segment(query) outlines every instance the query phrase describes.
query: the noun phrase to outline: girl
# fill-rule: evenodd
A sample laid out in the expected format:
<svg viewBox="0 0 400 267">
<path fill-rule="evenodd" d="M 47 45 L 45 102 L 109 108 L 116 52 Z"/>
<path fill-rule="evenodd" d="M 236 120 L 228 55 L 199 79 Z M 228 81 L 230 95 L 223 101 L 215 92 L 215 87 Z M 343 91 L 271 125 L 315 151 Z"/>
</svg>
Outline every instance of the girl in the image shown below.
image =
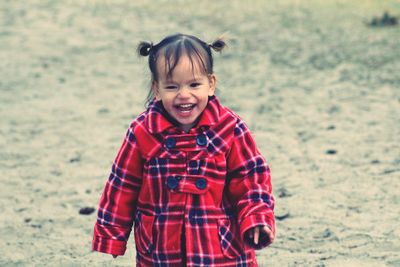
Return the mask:
<svg viewBox="0 0 400 267">
<path fill-rule="evenodd" d="M 220 39 L 208 44 L 193 36 L 177 34 L 167 37 L 157 44 L 143 42 L 139 44 L 138 51 L 141 56 L 148 56 L 152 79 L 148 108 L 131 123 L 121 147 L 117 155 L 100 201 L 92 246 L 94 250 L 115 256 L 124 254 L 133 223 L 135 237 L 137 266 L 257 266 L 254 249 L 260 249 L 272 243 L 275 234 L 274 199 L 271 194 L 270 171 L 259 151 L 247 126 L 233 111 L 221 105 L 215 94 L 217 78 L 213 72 L 213 60 L 211 50 L 220 51 L 225 47 L 225 42 Z"/>
</svg>

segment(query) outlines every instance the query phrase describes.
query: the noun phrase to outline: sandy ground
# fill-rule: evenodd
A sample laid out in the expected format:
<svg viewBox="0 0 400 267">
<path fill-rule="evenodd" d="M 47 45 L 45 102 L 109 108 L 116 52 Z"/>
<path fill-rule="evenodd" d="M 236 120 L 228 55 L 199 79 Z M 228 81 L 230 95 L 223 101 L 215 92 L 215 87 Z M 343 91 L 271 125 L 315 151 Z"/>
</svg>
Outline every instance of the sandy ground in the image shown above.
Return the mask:
<svg viewBox="0 0 400 267">
<path fill-rule="evenodd" d="M 170 1 L 71 1 L 4 1 L 0 5 L 0 266 L 134 266 L 134 243 L 131 237 L 126 255 L 115 260 L 109 255 L 91 252 L 92 230 L 97 214 L 80 215 L 79 210 L 84 207 L 96 208 L 112 162 L 131 119 L 143 110 L 149 82 L 146 61 L 135 56 L 135 46 L 141 40 L 158 41 L 167 34 L 182 32 L 197 35 L 209 41 L 228 30 L 231 37 L 229 49 L 216 56 L 216 73 L 219 79 L 219 96 L 224 104 L 233 108 L 246 120 L 253 131 L 260 149 L 271 166 L 276 204 L 278 234 L 275 244 L 257 253 L 260 266 L 400 266 L 400 52 L 400 27 L 369 28 L 364 22 L 387 11 L 400 17 L 399 1 L 315 1 L 252 1 L 250 5 L 242 1 Z"/>
</svg>

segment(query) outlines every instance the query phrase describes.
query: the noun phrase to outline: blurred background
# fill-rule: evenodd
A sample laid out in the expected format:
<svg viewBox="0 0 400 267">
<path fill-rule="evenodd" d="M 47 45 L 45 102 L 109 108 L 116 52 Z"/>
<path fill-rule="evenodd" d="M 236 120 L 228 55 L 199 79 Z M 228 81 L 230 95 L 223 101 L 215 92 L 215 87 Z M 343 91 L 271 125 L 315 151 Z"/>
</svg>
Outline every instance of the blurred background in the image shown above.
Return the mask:
<svg viewBox="0 0 400 267">
<path fill-rule="evenodd" d="M 229 47 L 220 54 L 215 54 L 215 70 L 218 80 L 218 94 L 222 103 L 239 113 L 252 130 L 260 150 L 270 164 L 276 201 L 277 237 L 273 245 L 257 253 L 259 266 L 400 266 L 400 189 L 400 29 L 397 23 L 400 17 L 400 2 L 393 0 L 382 1 L 362 0 L 200 1 L 179 0 L 172 1 L 72 0 L 68 1 L 44 0 L 20 1 L 2 0 L 0 4 L 0 175 L 0 266 L 135 266 L 135 252 L 132 232 L 125 256 L 114 259 L 109 255 L 91 252 L 91 241 L 97 206 L 114 158 L 132 119 L 143 111 L 150 80 L 146 59 L 136 56 L 136 45 L 143 40 L 157 42 L 167 35 L 179 32 L 195 35 L 208 42 L 225 33 Z"/>
</svg>

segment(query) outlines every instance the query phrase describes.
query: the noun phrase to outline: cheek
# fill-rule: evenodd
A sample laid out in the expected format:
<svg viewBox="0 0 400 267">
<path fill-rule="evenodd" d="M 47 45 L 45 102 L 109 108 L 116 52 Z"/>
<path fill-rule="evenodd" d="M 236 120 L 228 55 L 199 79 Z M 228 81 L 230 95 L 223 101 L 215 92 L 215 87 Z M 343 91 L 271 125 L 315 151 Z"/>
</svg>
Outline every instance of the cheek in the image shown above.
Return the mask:
<svg viewBox="0 0 400 267">
<path fill-rule="evenodd" d="M 173 95 L 166 93 L 168 94 L 163 93 L 165 94 L 159 95 L 159 99 L 163 101 L 163 103 L 168 103 L 168 104 L 172 103 L 174 98 Z"/>
<path fill-rule="evenodd" d="M 206 99 L 204 99 L 201 103 L 200 108 L 202 112 L 206 107 L 208 103 L 208 98 Z"/>
</svg>

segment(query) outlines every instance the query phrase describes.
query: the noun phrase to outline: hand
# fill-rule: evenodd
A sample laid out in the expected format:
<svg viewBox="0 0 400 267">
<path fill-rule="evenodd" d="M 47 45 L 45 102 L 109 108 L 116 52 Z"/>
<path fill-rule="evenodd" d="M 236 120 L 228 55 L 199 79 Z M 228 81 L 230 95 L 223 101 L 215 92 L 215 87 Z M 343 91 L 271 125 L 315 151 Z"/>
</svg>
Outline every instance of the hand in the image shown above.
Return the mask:
<svg viewBox="0 0 400 267">
<path fill-rule="evenodd" d="M 258 245 L 260 233 L 260 231 L 265 233 L 268 235 L 270 242 L 274 242 L 273 241 L 275 237 L 271 229 L 267 226 L 258 226 L 256 227 L 255 227 L 249 231 L 249 235 L 250 239 L 253 239 L 254 237 L 254 244 Z"/>
</svg>

